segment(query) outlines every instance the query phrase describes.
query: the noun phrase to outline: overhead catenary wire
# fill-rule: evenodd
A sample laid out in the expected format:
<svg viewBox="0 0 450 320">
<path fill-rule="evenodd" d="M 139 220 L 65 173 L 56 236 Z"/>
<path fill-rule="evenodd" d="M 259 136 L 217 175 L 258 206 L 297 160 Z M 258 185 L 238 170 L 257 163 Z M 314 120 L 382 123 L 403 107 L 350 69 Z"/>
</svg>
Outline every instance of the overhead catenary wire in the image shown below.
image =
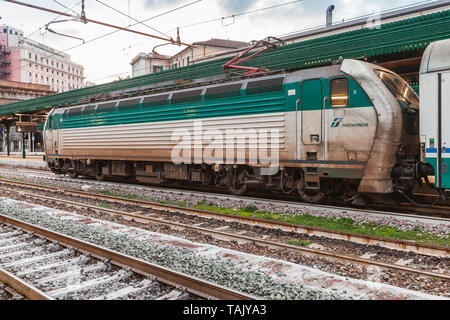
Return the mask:
<svg viewBox="0 0 450 320">
<path fill-rule="evenodd" d="M 384 10 L 380 11 L 380 13 L 390 12 L 390 11 L 402 9 L 411 7 L 430 2 L 436 2 L 433 0 L 424 0 L 426 1 L 421 1 L 410 4 Z M 94 80 L 93 81 L 97 81 L 105 79 L 112 78 L 123 75 L 132 74 L 133 70 L 124 72 L 111 74 Z M 281 37 L 288 34 L 292 34 L 310 30 L 315 29 L 321 28 L 325 26 L 325 24 L 311 28 L 307 28 L 287 33 L 287 34 L 279 35 L 276 37 Z M 366 14 L 347 19 L 346 21 L 350 21 L 359 19 L 369 17 L 374 14 Z M 208 53 L 215 53 L 232 54 L 230 53 L 224 52 L 221 50 L 213 50 Z M 258 9 L 242 13 L 236 14 L 234 15 L 240 15 L 251 12 L 260 11 L 266 8 Z M 140 42 L 140 43 L 128 46 L 130 48 L 137 45 L 142 44 L 144 42 Z M 134 69 L 134 71 L 140 71 L 145 70 L 145 68 Z M 215 19 L 216 21 L 221 19 Z M 126 48 L 120 49 L 122 50 Z M 210 21 L 212 20 L 207 20 Z"/>
<path fill-rule="evenodd" d="M 169 42 L 174 42 L 173 39 L 168 39 L 158 36 L 131 29 L 128 27 L 123 27 L 104 22 L 87 18 L 85 18 L 83 10 L 81 17 L 81 20 L 85 23 L 89 22 L 116 29 L 150 37 Z M 43 11 L 60 14 L 68 17 L 77 19 L 80 17 L 71 15 L 67 13 L 61 12 L 55 10 L 34 5 L 15 0 L 5 0 L 5 1 L 24 6 Z M 189 44 L 178 42 L 178 44 L 182 44 L 187 46 L 191 46 Z M 82 3 L 84 4 L 84 0 Z"/>
<path fill-rule="evenodd" d="M 181 26 L 178 28 L 180 29 L 199 25 L 213 22 L 218 21 L 223 21 L 224 19 L 233 18 L 258 12 L 276 8 L 299 2 L 303 2 L 305 0 L 294 0 L 296 1 L 292 1 L 271 6 L 252 10 L 244 12 L 236 13 L 233 14 L 228 16 L 212 19 L 199 22 L 187 25 Z M 149 40 L 146 40 L 141 42 L 133 44 L 127 47 L 129 48 L 143 44 L 147 42 Z M 166 32 L 171 32 L 177 30 L 177 28 L 175 28 L 168 31 Z"/>
<path fill-rule="evenodd" d="M 72 13 L 76 14 L 78 13 L 72 10 L 74 9 L 69 8 L 65 5 L 56 0 L 51 0 L 54 2 L 58 4 L 63 7 L 69 11 L 74 12 Z"/>
<path fill-rule="evenodd" d="M 129 18 L 129 19 L 133 20 L 139 24 L 141 24 L 149 28 L 154 31 L 159 33 L 169 38 L 173 38 L 172 37 L 152 27 L 148 25 L 143 22 L 140 22 L 136 19 L 127 14 L 99 0 L 96 0 L 96 1 L 105 6 L 113 10 L 114 11 L 119 13 Z"/>
<path fill-rule="evenodd" d="M 45 25 L 41 27 L 35 30 L 35 31 L 28 35 L 23 38 L 29 38 L 39 31 L 44 27 L 45 27 Z M 82 3 L 82 1 L 79 1 L 78 3 L 71 7 L 70 11 L 74 9 L 76 7 Z M 49 23 L 54 21 L 58 19 L 58 18 L 62 16 L 60 15 L 57 16 L 53 19 L 50 21 L 49 22 Z M 66 12 L 69 11 L 68 9 Z"/>
<path fill-rule="evenodd" d="M 204 0 L 196 0 L 194 1 L 186 4 L 172 9 L 156 15 L 141 21 L 140 22 L 140 23 L 149 21 L 156 18 L 163 16 L 182 9 L 195 4 Z M 87 44 L 101 39 L 121 31 L 122 30 L 116 30 L 112 31 L 92 39 L 88 40 L 83 43 L 74 46 L 63 50 L 58 52 L 64 53 L 71 50 Z M 56 55 L 58 53 L 53 53 L 43 57 L 41 58 L 44 59 L 50 58 Z M 13 71 L 20 70 L 27 67 L 28 66 L 24 65 L 22 66 L 12 70 Z M 137 25 L 139 23 L 136 23 L 131 25 L 127 28 Z"/>
<path fill-rule="evenodd" d="M 228 16 L 211 19 L 190 24 L 181 26 L 179 27 L 180 29 L 199 25 L 213 22 L 217 21 L 221 21 L 224 19 L 231 18 L 235 18 L 241 16 L 250 14 L 258 12 L 276 8 L 299 2 L 303 2 L 305 0 L 294 0 L 296 1 L 292 1 L 271 6 L 252 10 L 244 12 L 238 13 L 233 14 Z M 170 31 L 176 30 L 176 27 L 175 29 L 171 29 Z"/>
</svg>

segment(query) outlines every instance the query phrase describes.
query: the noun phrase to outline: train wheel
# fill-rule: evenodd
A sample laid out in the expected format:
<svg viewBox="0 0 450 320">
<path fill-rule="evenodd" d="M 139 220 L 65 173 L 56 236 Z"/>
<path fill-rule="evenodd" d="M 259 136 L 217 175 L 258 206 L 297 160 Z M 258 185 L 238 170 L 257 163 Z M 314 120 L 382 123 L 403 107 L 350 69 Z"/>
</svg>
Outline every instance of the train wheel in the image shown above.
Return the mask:
<svg viewBox="0 0 450 320">
<path fill-rule="evenodd" d="M 100 175 L 96 174 L 95 177 L 96 180 L 99 181 L 103 181 L 105 180 L 105 176 L 102 174 Z"/>
<path fill-rule="evenodd" d="M 77 178 L 78 177 L 78 173 L 76 171 L 72 170 L 71 169 L 68 173 L 69 177 L 73 179 Z"/>
<path fill-rule="evenodd" d="M 247 174 L 245 170 L 234 169 L 231 175 L 230 182 L 229 180 L 228 187 L 229 191 L 234 195 L 242 195 L 246 194 L 248 189 L 248 185 L 243 183 L 243 182 L 247 176 Z"/>
<path fill-rule="evenodd" d="M 302 201 L 313 204 L 317 204 L 320 203 L 325 200 L 327 194 L 319 190 L 298 190 L 298 192 Z"/>
</svg>

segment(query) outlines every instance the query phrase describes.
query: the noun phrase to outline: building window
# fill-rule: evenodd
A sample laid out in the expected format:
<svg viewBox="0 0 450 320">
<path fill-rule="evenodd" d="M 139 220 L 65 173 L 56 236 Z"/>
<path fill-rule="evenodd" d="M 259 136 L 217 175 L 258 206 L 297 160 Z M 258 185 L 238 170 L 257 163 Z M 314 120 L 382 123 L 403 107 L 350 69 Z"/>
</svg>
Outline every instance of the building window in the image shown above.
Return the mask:
<svg viewBox="0 0 450 320">
<path fill-rule="evenodd" d="M 59 68 L 59 63 L 57 61 L 57 68 Z"/>
<path fill-rule="evenodd" d="M 51 61 L 51 65 L 54 66 L 54 61 Z"/>
<path fill-rule="evenodd" d="M 190 57 L 189 56 L 185 59 L 187 60 L 187 65 L 189 65 L 190 61 Z"/>
<path fill-rule="evenodd" d="M 29 59 L 32 59 L 32 55 L 33 54 L 29 53 Z"/>
<path fill-rule="evenodd" d="M 35 55 L 35 61 L 39 60 L 38 59 L 38 57 L 39 56 Z"/>
<path fill-rule="evenodd" d="M 4 33 L 7 33 L 7 29 L 3 29 Z"/>
<path fill-rule="evenodd" d="M 335 79 L 331 81 L 331 103 L 332 107 L 346 107 L 348 104 L 348 79 L 342 78 L 338 79 Z"/>
</svg>

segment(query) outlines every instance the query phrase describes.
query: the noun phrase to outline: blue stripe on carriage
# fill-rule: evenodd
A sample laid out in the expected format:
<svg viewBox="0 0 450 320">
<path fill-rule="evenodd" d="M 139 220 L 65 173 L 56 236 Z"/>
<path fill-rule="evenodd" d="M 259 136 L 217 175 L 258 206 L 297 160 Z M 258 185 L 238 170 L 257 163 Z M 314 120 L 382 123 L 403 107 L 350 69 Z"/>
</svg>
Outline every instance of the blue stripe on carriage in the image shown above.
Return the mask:
<svg viewBox="0 0 450 320">
<path fill-rule="evenodd" d="M 437 148 L 427 148 L 426 151 L 426 153 L 437 153 Z M 445 151 L 444 148 L 442 148 L 442 153 L 450 153 L 450 148 L 445 148 Z"/>
</svg>

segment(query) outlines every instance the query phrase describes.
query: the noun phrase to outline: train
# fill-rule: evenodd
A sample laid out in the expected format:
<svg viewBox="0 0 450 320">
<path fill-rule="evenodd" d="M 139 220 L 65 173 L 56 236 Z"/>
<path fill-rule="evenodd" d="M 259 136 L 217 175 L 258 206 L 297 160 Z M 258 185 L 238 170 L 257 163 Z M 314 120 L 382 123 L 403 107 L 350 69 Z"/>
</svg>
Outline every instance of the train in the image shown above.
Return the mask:
<svg viewBox="0 0 450 320">
<path fill-rule="evenodd" d="M 408 196 L 413 188 L 437 173 L 442 174 L 428 153 L 433 147 L 429 133 L 422 134 L 420 124 L 429 115 L 421 113 L 419 98 L 412 88 L 397 74 L 374 64 L 354 59 L 341 59 L 331 65 L 295 71 L 262 74 L 248 77 L 227 77 L 211 79 L 200 79 L 184 85 L 164 86 L 125 97 L 110 97 L 105 100 L 55 108 L 49 113 L 44 126 L 45 158 L 50 169 L 56 174 L 69 174 L 73 179 L 80 175 L 100 180 L 118 178 L 154 185 L 182 185 L 226 188 L 231 194 L 242 195 L 250 191 L 297 193 L 301 200 L 310 203 L 319 203 L 328 198 L 339 199 L 356 204 L 362 204 L 373 199 L 392 199 L 401 194 Z M 434 147 L 447 143 L 439 140 Z M 422 67 L 422 74 L 432 70 Z"/>
</svg>

